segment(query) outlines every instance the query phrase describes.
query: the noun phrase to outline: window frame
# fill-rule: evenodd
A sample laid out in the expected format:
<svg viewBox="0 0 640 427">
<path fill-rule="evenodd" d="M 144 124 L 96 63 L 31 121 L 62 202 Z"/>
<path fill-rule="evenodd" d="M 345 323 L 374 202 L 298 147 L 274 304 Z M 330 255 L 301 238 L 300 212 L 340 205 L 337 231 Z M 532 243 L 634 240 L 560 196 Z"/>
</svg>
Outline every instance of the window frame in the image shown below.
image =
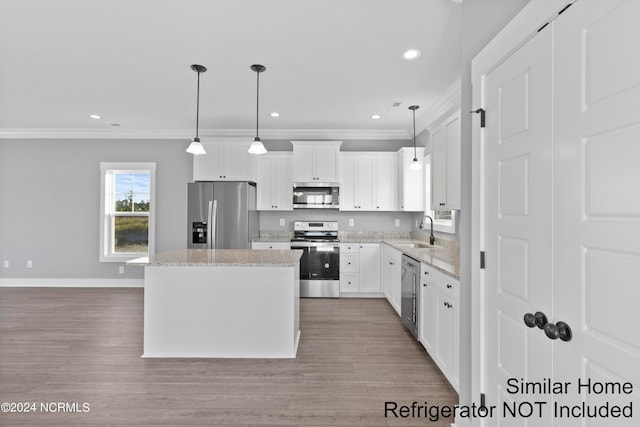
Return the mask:
<svg viewBox="0 0 640 427">
<path fill-rule="evenodd" d="M 424 156 L 423 161 L 424 183 L 424 190 L 425 194 L 424 201 L 424 215 L 429 215 L 433 220 L 433 227 L 434 231 L 451 234 L 457 234 L 457 210 L 451 210 L 451 220 L 435 219 L 435 212 L 431 208 L 431 175 L 430 171 L 431 165 L 431 153 L 429 153 Z"/>
<path fill-rule="evenodd" d="M 100 262 L 122 262 L 155 253 L 155 196 L 156 162 L 100 162 L 100 169 L 100 251 L 99 258 Z M 133 211 L 126 216 L 148 216 L 148 252 L 127 252 L 117 253 L 113 251 L 115 238 L 112 218 L 118 215 L 114 215 L 113 207 L 115 202 L 112 198 L 113 193 L 112 188 L 113 183 L 111 177 L 116 173 L 149 173 L 149 214 Z"/>
</svg>

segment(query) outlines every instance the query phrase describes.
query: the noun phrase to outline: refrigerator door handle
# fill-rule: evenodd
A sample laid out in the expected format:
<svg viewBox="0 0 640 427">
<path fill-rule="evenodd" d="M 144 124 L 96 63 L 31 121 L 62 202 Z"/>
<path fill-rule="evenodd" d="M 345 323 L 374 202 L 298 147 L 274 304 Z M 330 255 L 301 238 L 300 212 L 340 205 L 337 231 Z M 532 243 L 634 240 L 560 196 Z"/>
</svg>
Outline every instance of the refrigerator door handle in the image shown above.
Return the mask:
<svg viewBox="0 0 640 427">
<path fill-rule="evenodd" d="M 207 235 L 208 239 L 206 244 L 208 249 L 212 248 L 212 237 L 213 239 L 212 230 L 212 208 L 213 202 L 209 200 L 208 204 L 207 221 Z"/>
<path fill-rule="evenodd" d="M 217 247 L 217 200 L 212 200 L 214 201 L 209 203 L 211 204 L 212 202 L 213 207 L 212 212 L 211 225 L 212 223 L 211 228 L 213 232 L 211 240 L 211 249 L 216 249 Z"/>
</svg>

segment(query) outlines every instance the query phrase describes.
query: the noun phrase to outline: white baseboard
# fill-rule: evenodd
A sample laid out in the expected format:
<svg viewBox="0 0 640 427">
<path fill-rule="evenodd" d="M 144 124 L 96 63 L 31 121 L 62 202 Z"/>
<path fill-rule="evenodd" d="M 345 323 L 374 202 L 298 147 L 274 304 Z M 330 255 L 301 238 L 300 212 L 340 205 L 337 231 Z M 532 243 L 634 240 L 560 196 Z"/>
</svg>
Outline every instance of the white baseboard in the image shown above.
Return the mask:
<svg viewBox="0 0 640 427">
<path fill-rule="evenodd" d="M 119 279 L 65 278 L 0 278 L 0 287 L 77 287 L 112 288 L 139 288 L 144 287 L 144 279 Z"/>
</svg>

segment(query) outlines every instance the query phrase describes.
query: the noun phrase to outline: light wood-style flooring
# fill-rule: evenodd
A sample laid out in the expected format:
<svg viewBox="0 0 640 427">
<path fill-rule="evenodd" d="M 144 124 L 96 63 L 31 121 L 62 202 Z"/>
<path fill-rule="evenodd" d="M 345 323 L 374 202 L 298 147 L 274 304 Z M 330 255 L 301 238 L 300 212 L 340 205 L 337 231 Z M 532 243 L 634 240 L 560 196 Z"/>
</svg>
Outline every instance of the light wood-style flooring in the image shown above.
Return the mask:
<svg viewBox="0 0 640 427">
<path fill-rule="evenodd" d="M 0 413 L 0 425 L 118 425 L 297 426 L 395 426 L 405 425 L 445 426 L 454 421 L 450 418 L 434 422 L 424 419 L 385 418 L 385 401 L 394 401 L 400 404 L 456 405 L 458 397 L 423 348 L 405 329 L 396 313 L 384 299 L 301 299 L 301 339 L 297 359 L 142 359 L 143 325 L 143 289 L 67 288 L 0 288 L 0 402 L 46 402 L 90 403 L 90 411 L 85 413 Z"/>
</svg>

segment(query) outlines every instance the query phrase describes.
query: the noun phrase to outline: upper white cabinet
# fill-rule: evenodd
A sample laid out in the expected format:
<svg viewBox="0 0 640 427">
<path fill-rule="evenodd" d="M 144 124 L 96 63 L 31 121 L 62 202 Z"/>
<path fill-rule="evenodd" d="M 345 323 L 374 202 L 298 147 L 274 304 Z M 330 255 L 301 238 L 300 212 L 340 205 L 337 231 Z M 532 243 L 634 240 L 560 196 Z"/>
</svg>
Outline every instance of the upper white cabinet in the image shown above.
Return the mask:
<svg viewBox="0 0 640 427">
<path fill-rule="evenodd" d="M 349 152 L 340 154 L 340 210 L 345 211 L 395 211 L 396 207 L 397 157 L 396 153 L 376 152 Z"/>
<path fill-rule="evenodd" d="M 398 207 L 400 211 L 421 212 L 424 210 L 424 183 L 423 170 L 410 170 L 409 168 L 414 158 L 414 147 L 403 147 L 397 152 L 398 172 Z M 422 162 L 425 154 L 425 147 L 416 148 L 415 155 L 420 163 Z"/>
<path fill-rule="evenodd" d="M 339 174 L 340 146 L 343 141 L 292 141 L 293 147 L 293 182 L 339 182 Z"/>
<path fill-rule="evenodd" d="M 292 152 L 273 152 L 265 154 L 259 156 L 257 160 L 257 210 L 293 210 L 292 195 Z"/>
<path fill-rule="evenodd" d="M 248 153 L 250 142 L 201 142 L 206 151 L 206 154 L 193 156 L 193 181 L 255 181 L 255 156 Z"/>
<path fill-rule="evenodd" d="M 446 119 L 431 132 L 432 151 L 431 162 L 431 210 L 455 210 L 460 209 L 461 189 L 461 132 L 460 109 L 455 113 Z"/>
</svg>

